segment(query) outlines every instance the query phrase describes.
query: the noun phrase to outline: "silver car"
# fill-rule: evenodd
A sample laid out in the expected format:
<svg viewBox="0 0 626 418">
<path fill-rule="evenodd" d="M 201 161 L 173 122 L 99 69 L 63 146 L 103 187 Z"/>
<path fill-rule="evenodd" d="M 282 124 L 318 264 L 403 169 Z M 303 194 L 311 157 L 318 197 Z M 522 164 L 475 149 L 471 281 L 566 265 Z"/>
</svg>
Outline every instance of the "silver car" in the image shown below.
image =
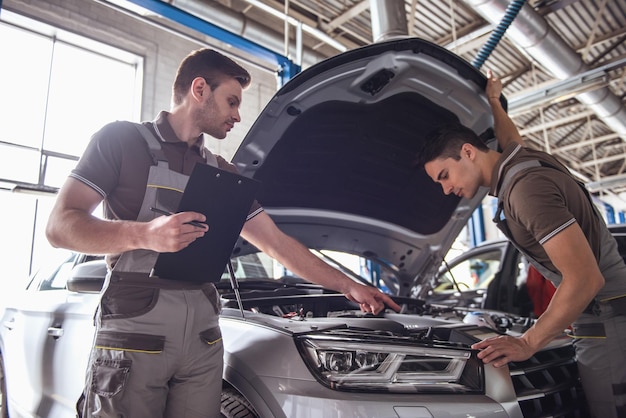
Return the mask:
<svg viewBox="0 0 626 418">
<path fill-rule="evenodd" d="M 436 125 L 459 121 L 481 135 L 494 148 L 491 113 L 483 92 L 486 80 L 476 69 L 449 51 L 419 39 L 401 39 L 349 51 L 307 69 L 285 85 L 261 113 L 232 160 L 242 173 L 262 183 L 258 199 L 282 230 L 301 241 L 322 258 L 358 280 L 386 289 L 402 307 L 401 313 L 364 314 L 342 295 L 306 282 L 258 252 L 252 245 L 240 239 L 233 249 L 233 264 L 217 285 L 222 297 L 221 327 L 225 346 L 222 411 L 224 417 L 389 417 L 578 417 L 586 415 L 572 345 L 567 337 L 558 338 L 530 359 L 498 369 L 483 365 L 469 345 L 485 337 L 502 333 L 521 334 L 533 321 L 512 314 L 428 302 L 428 296 L 437 278 L 443 257 L 485 194 L 469 200 L 443 195 L 440 188 L 413 161 L 428 132 Z M 2 411 L 12 417 L 74 417 L 74 404 L 80 394 L 93 333 L 93 316 L 105 272 L 103 261 L 77 253 L 50 274 L 36 275 L 21 296 L 12 299 L 2 315 L 0 347 L 3 370 Z"/>
</svg>

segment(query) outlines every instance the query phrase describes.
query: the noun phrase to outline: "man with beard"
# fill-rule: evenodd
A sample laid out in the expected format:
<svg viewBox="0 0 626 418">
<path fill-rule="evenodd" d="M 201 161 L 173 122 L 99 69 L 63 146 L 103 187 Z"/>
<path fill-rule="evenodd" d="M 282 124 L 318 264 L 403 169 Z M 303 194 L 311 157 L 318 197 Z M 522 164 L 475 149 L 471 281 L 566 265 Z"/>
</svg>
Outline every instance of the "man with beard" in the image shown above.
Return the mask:
<svg viewBox="0 0 626 418">
<path fill-rule="evenodd" d="M 171 111 L 161 112 L 154 121 L 138 124 L 122 121 L 110 123 L 95 134 L 85 152 L 60 191 L 47 225 L 46 233 L 51 245 L 89 254 L 106 254 L 109 271 L 96 318 L 96 334 L 90 358 L 84 391 L 76 407 L 80 417 L 220 417 L 220 396 L 222 384 L 223 348 L 218 321 L 220 309 L 219 296 L 213 283 L 221 277 L 210 277 L 203 283 L 157 277 L 152 273 L 158 253 L 180 251 L 205 234 L 210 226 L 201 212 L 183 212 L 161 217 L 150 209 L 158 203 L 162 210 L 174 213 L 194 164 L 207 164 L 236 173 L 236 168 L 218 155 L 212 155 L 204 145 L 203 133 L 222 140 L 240 119 L 239 109 L 243 90 L 250 84 L 250 73 L 234 61 L 213 50 L 201 49 L 191 53 L 180 63 L 173 86 Z M 323 262 L 297 241 L 281 232 L 255 200 L 241 232 L 242 237 L 301 277 L 343 293 L 347 298 L 360 304 L 362 310 L 376 314 L 388 306 L 399 311 L 399 306 L 377 289 L 359 284 Z M 91 214 L 104 200 L 104 220 Z M 224 196 L 215 195 L 217 205 Z"/>
</svg>

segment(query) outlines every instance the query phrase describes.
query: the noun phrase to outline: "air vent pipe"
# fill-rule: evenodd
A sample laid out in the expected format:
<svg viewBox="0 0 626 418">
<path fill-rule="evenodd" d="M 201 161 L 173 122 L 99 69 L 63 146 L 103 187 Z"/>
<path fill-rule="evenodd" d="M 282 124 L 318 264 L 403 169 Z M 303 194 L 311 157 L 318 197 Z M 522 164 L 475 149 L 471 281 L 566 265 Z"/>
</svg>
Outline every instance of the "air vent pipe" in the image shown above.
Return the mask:
<svg viewBox="0 0 626 418">
<path fill-rule="evenodd" d="M 373 42 L 379 42 L 399 38 L 406 38 L 408 35 L 408 28 L 404 0 L 370 0 L 370 7 L 372 31 Z"/>
</svg>

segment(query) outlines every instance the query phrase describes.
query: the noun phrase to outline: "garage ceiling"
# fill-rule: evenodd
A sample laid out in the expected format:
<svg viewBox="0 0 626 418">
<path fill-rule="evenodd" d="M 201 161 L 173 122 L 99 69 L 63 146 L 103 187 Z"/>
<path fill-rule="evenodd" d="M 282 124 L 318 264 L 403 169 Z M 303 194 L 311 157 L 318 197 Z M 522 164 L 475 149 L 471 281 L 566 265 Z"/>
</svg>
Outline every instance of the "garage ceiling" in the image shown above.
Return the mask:
<svg viewBox="0 0 626 418">
<path fill-rule="evenodd" d="M 536 0 L 516 3 L 522 6 L 518 14 L 512 14 L 509 0 L 222 0 L 169 0 L 170 4 L 231 31 L 236 31 L 248 39 L 246 32 L 252 28 L 263 33 L 252 40 L 285 55 L 285 28 L 288 28 L 289 56 L 299 56 L 295 45 L 300 24 L 304 65 L 337 54 L 343 49 L 352 49 L 371 43 L 386 32 L 378 27 L 379 22 L 403 10 L 408 29 L 402 36 L 416 36 L 446 47 L 470 62 L 476 63 L 478 54 L 505 16 L 512 20 L 505 34 L 482 65 L 481 70 L 491 69 L 502 78 L 509 103 L 509 112 L 525 137 L 528 147 L 550 151 L 557 156 L 585 181 L 590 189 L 613 197 L 626 191 L 626 0 Z M 291 23 L 285 23 L 285 15 Z"/>
</svg>

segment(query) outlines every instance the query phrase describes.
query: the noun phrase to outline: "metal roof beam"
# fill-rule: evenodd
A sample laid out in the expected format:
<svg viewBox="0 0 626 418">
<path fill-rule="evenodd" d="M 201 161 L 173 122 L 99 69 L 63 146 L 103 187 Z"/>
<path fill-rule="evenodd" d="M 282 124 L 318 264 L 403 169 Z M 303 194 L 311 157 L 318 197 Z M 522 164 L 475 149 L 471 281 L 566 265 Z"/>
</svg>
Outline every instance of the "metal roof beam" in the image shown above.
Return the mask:
<svg viewBox="0 0 626 418">
<path fill-rule="evenodd" d="M 322 24 L 322 28 L 327 34 L 333 30 L 348 21 L 359 15 L 370 7 L 368 0 L 364 0 L 352 7 L 345 12 L 326 24 Z"/>
<path fill-rule="evenodd" d="M 520 130 L 520 134 L 523 136 L 549 129 L 560 126 L 568 124 L 591 116 L 595 116 L 595 112 L 589 110 L 576 114 L 575 114 L 565 118 L 561 118 L 544 124 Z"/>
<path fill-rule="evenodd" d="M 571 144 L 553 149 L 554 152 L 566 152 L 574 150 L 604 142 L 619 138 L 619 134 L 614 133 L 606 135 Z"/>
<path fill-rule="evenodd" d="M 602 164 L 619 160 L 624 160 L 622 159 L 626 158 L 626 154 L 618 154 L 611 156 L 597 159 L 585 162 L 580 163 L 578 166 L 582 168 L 587 167 L 594 166 L 598 164 Z"/>
<path fill-rule="evenodd" d="M 275 63 L 280 72 L 288 73 L 294 70 L 294 63 L 286 57 L 271 50 L 255 42 L 251 41 L 211 23 L 163 1 L 157 0 L 127 0 L 130 2 L 166 18 L 219 40 L 230 44 L 242 50 L 268 62 Z M 295 74 L 287 74 L 287 79 L 296 75 Z"/>
</svg>

